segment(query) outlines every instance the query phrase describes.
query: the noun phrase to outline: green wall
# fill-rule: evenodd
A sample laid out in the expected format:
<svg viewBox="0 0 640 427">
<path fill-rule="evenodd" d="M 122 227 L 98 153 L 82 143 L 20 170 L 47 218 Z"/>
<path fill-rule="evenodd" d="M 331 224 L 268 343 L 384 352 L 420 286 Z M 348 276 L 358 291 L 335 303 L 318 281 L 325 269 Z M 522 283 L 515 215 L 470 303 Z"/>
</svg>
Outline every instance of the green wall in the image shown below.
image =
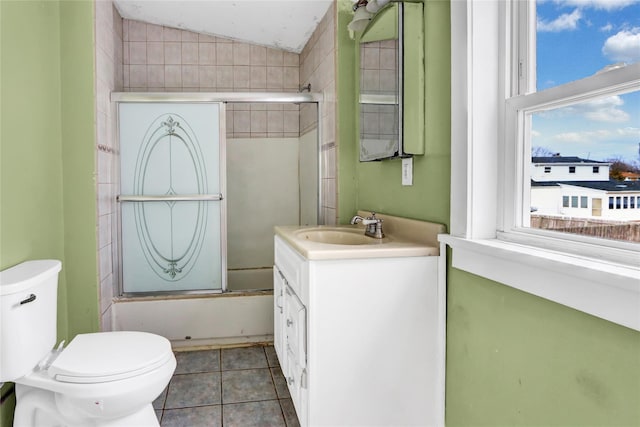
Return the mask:
<svg viewBox="0 0 640 427">
<path fill-rule="evenodd" d="M 449 44 L 448 3 L 440 1 L 425 2 L 424 14 L 425 46 L 425 89 L 419 88 L 415 82 L 405 81 L 405 89 L 409 92 L 420 90 L 425 90 L 425 155 L 413 157 L 413 186 L 401 186 L 401 160 L 390 160 L 378 162 L 356 162 L 357 180 L 357 208 L 447 224 L 449 220 L 450 152 L 450 56 L 447 48 Z"/>
<path fill-rule="evenodd" d="M 468 273 L 448 267 L 448 282 L 446 422 L 448 426 L 584 426 L 589 425 L 640 426 L 640 333 Z M 356 153 L 357 135 L 355 127 L 355 43 L 349 39 L 346 27 L 351 18 L 349 0 L 339 0 L 338 31 L 339 181 L 340 222 L 345 223 L 359 208 L 448 224 L 450 188 L 450 138 L 450 13 L 448 0 L 425 0 L 425 78 L 425 141 L 427 152 L 423 157 L 414 157 L 414 186 L 401 187 L 400 162 L 395 160 L 359 164 Z"/>
<path fill-rule="evenodd" d="M 425 1 L 424 15 L 425 25 L 425 89 L 418 88 L 415 82 L 405 81 L 406 89 L 410 91 L 424 90 L 426 102 L 425 109 L 425 155 L 413 157 L 414 166 L 413 186 L 401 186 L 401 163 L 400 159 L 375 162 L 358 162 L 358 134 L 353 124 L 356 123 L 357 101 L 355 94 L 356 43 L 350 39 L 346 27 L 352 16 L 350 1 L 340 0 L 338 4 L 338 90 L 339 180 L 339 221 L 346 224 L 358 208 L 367 210 L 447 224 L 449 220 L 450 152 L 450 56 L 447 47 L 449 43 L 449 4 L 445 1 Z"/>
<path fill-rule="evenodd" d="M 0 152 L 0 269 L 4 269 L 29 259 L 50 258 L 64 260 L 64 229 L 61 118 L 59 6 L 56 2 L 1 1 L 0 5 L 2 12 L 1 79 L 2 85 L 1 102 L 2 106 Z M 67 336 L 66 305 L 62 304 L 59 308 L 58 335 Z M 61 303 L 65 303 L 65 273 L 61 273 L 59 286 Z"/>
<path fill-rule="evenodd" d="M 640 333 L 549 301 L 455 269 L 450 269 L 448 289 L 447 402 L 447 425 L 520 426 L 640 426 Z"/>
<path fill-rule="evenodd" d="M 100 326 L 99 297 L 99 282 L 97 264 L 97 226 L 95 106 L 94 85 L 95 42 L 93 1 L 61 1 L 60 6 L 60 36 L 62 140 L 63 179 L 64 235 L 67 290 L 70 297 L 68 308 L 68 336 L 72 337 L 79 333 L 98 331 Z"/>
<path fill-rule="evenodd" d="M 347 27 L 353 16 L 352 8 L 353 4 L 350 0 L 337 0 L 336 65 L 336 103 L 337 167 L 338 223 L 347 223 L 357 210 L 357 196 L 356 165 L 358 160 L 357 139 L 355 132 L 356 112 L 355 59 L 357 52 L 354 41 L 349 38 Z"/>
<path fill-rule="evenodd" d="M 68 339 L 78 333 L 98 330 L 99 312 L 97 273 L 95 161 L 94 98 L 93 70 L 94 58 L 93 2 L 23 1 L 0 1 L 1 64 L 0 181 L 0 270 L 30 259 L 51 258 L 62 260 L 64 266 L 59 279 L 58 312 L 58 339 Z M 13 405 L 10 399 L 2 407 L 2 425 L 10 425 Z"/>
</svg>

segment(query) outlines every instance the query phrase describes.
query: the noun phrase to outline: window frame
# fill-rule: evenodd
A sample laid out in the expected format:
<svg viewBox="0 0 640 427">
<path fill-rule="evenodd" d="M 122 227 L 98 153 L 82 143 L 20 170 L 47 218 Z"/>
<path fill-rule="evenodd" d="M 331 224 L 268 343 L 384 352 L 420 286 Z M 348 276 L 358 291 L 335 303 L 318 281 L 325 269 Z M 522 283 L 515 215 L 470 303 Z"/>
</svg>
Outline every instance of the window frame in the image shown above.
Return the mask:
<svg viewBox="0 0 640 427">
<path fill-rule="evenodd" d="M 546 236 L 557 240 L 582 241 L 586 244 L 596 245 L 590 253 L 599 255 L 613 262 L 620 260 L 620 251 L 635 251 L 640 258 L 637 245 L 610 240 L 586 238 L 586 236 L 571 235 L 540 229 L 530 229 L 526 224 L 529 215 L 530 183 L 530 116 L 535 113 L 555 108 L 560 108 L 599 97 L 636 91 L 640 86 L 640 62 L 540 91 L 536 91 L 536 18 L 535 1 L 500 1 L 505 9 L 503 13 L 508 25 L 514 30 L 505 36 L 503 56 L 515 58 L 505 72 L 504 77 L 507 82 L 511 79 L 519 84 L 505 84 L 512 89 L 505 92 L 505 118 L 504 135 L 501 140 L 504 156 L 498 166 L 506 180 L 516 183 L 517 187 L 511 189 L 505 188 L 499 201 L 504 211 L 501 223 L 497 224 L 501 233 L 517 232 L 516 239 L 529 233 L 539 236 Z M 510 144 L 505 141 L 518 141 L 514 144 Z M 568 245 L 563 250 L 572 251 Z M 523 243 L 532 244 L 525 239 Z M 636 258 L 632 256 L 630 261 Z"/>
<path fill-rule="evenodd" d="M 451 2 L 452 84 L 451 171 L 451 210 L 450 235 L 441 235 L 440 240 L 452 248 L 452 266 L 640 331 L 640 254 L 636 243 L 608 241 L 602 239 L 522 227 L 530 197 L 530 147 L 505 141 L 527 141 L 527 115 L 543 109 L 557 108 L 597 96 L 634 90 L 640 85 L 640 64 L 635 64 L 535 93 L 535 3 L 528 1 L 489 0 L 480 2 Z M 525 37 L 519 37 L 522 27 L 532 29 Z"/>
</svg>

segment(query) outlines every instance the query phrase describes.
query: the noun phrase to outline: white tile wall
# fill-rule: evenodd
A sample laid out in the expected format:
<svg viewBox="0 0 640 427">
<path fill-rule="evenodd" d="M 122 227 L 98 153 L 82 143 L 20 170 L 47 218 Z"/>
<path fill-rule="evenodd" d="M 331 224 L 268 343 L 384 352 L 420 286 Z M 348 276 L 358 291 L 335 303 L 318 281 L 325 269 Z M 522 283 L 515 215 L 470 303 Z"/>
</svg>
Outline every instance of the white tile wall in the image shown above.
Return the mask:
<svg viewBox="0 0 640 427">
<path fill-rule="evenodd" d="M 186 31 L 130 20 L 123 20 L 123 91 L 213 91 L 298 92 L 300 84 L 300 59 L 298 54 L 213 36 Z M 268 115 L 259 112 L 261 107 L 257 105 L 245 110 L 229 108 L 227 122 L 227 137 L 232 138 L 299 137 L 298 105 L 288 109 L 286 114 L 275 113 Z"/>
<path fill-rule="evenodd" d="M 321 144 L 323 156 L 322 184 L 323 192 L 323 199 L 322 204 L 326 224 L 334 224 L 338 221 L 337 214 L 337 190 L 336 147 L 338 143 L 335 130 L 336 120 L 335 59 L 336 55 L 335 46 L 336 23 L 335 14 L 335 2 L 329 9 L 300 55 L 300 86 L 310 83 L 312 92 L 321 92 L 325 95 L 321 113 L 322 121 Z M 301 111 L 300 125 L 302 134 L 316 127 L 315 109 L 303 107 Z"/>
<path fill-rule="evenodd" d="M 101 330 L 106 331 L 111 330 L 112 304 L 115 282 L 117 237 L 113 230 L 117 228 L 117 220 L 114 193 L 117 183 L 117 177 L 113 167 L 117 163 L 118 149 L 115 136 L 116 132 L 115 108 L 110 101 L 110 92 L 115 91 L 122 91 L 124 86 L 123 64 L 124 56 L 122 39 L 123 33 L 123 21 L 110 0 L 95 1 L 96 79 L 96 133 L 97 209 L 98 214 L 97 225 L 98 246 L 97 253 L 99 270 L 97 279 L 100 285 Z M 131 51 L 127 51 L 127 60 L 132 54 L 135 65 L 146 64 L 148 55 L 145 43 L 137 43 Z M 133 28 L 134 39 L 139 37 L 140 28 Z"/>
</svg>

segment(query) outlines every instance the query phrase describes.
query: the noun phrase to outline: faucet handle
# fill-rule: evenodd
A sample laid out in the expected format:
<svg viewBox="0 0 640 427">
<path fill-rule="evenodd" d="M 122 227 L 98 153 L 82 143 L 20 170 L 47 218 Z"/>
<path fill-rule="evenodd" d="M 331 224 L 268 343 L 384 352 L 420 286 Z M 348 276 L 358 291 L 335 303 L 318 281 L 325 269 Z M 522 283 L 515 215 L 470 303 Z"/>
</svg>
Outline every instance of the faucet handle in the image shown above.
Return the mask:
<svg viewBox="0 0 640 427">
<path fill-rule="evenodd" d="M 371 212 L 371 216 L 367 217 L 368 220 L 374 220 L 378 223 L 382 223 L 383 221 L 383 219 L 379 219 L 375 217 L 376 213 L 375 212 Z"/>
<path fill-rule="evenodd" d="M 367 217 L 366 220 L 362 221 L 366 226 L 365 235 L 375 238 L 380 239 L 384 238 L 384 233 L 382 230 L 382 225 L 383 219 L 376 218 L 376 213 L 371 211 L 371 216 Z"/>
</svg>

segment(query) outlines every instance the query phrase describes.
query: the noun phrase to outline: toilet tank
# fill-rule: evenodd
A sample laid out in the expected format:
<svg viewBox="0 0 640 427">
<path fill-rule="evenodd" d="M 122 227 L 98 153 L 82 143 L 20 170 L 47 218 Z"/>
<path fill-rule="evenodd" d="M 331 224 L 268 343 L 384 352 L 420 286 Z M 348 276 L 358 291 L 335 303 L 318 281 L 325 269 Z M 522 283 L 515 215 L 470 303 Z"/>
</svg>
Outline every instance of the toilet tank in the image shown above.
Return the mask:
<svg viewBox="0 0 640 427">
<path fill-rule="evenodd" d="M 0 382 L 13 381 L 31 372 L 42 359 L 46 357 L 56 343 L 57 323 L 57 294 L 58 274 L 61 269 L 61 262 L 56 260 L 37 260 L 25 262 L 0 272 Z"/>
</svg>

